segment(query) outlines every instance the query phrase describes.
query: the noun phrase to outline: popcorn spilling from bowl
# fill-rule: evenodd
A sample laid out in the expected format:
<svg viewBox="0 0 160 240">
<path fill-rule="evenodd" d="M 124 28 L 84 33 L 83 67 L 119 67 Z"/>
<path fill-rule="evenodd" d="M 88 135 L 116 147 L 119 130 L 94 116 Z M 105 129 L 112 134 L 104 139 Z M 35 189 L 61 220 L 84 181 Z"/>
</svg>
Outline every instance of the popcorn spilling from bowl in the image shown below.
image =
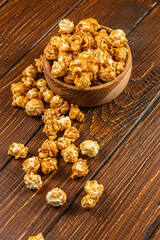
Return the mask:
<svg viewBox="0 0 160 240">
<path fill-rule="evenodd" d="M 106 30 L 102 28 L 100 24 L 93 18 L 89 18 L 81 21 L 75 27 L 73 22 L 68 19 L 63 19 L 59 24 L 59 36 L 53 36 L 48 44 L 44 50 L 45 57 L 51 62 L 51 72 L 55 78 L 57 78 L 69 84 L 74 84 L 77 88 L 81 89 L 85 88 L 105 82 L 111 81 L 124 70 L 126 62 L 128 50 L 126 46 L 127 40 L 124 31 L 120 29 L 114 30 L 109 34 Z"/>
</svg>

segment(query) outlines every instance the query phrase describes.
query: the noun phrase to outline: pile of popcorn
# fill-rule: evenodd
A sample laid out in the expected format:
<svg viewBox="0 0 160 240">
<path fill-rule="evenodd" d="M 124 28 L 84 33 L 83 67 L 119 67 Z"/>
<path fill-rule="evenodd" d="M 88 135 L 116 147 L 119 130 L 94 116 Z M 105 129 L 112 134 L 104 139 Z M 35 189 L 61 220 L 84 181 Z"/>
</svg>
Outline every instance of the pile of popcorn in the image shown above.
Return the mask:
<svg viewBox="0 0 160 240">
<path fill-rule="evenodd" d="M 123 71 L 126 63 L 127 56 L 128 50 L 126 45 L 127 41 L 124 31 L 120 29 L 114 30 L 109 34 L 101 26 L 94 18 L 88 18 L 90 19 L 81 20 L 76 27 L 74 23 L 68 19 L 63 19 L 59 24 L 59 36 L 53 36 L 48 44 L 44 50 L 44 53 L 47 59 L 51 61 L 51 72 L 55 78 L 57 78 L 69 84 L 74 84 L 77 88 L 81 89 L 100 84 L 107 82 L 112 80 Z"/>
</svg>

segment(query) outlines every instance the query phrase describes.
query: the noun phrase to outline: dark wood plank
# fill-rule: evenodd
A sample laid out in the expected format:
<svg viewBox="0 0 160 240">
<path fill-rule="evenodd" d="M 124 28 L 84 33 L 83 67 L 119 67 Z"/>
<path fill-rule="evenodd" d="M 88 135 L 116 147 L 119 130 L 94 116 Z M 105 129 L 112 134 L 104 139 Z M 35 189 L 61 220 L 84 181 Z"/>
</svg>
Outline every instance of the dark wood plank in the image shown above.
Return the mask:
<svg viewBox="0 0 160 240">
<path fill-rule="evenodd" d="M 159 162 L 160 138 L 160 103 L 154 110 L 132 133 L 124 143 L 94 178 L 100 183 L 104 185 L 105 190 L 97 206 L 90 211 L 80 208 L 80 204 L 81 198 L 85 195 L 84 190 L 82 193 L 53 227 L 45 237 L 46 240 L 53 239 L 85 239 L 89 240 L 94 239 L 107 239 L 126 240 L 130 239 L 139 240 L 143 239 L 144 233 L 157 218 L 157 225 L 158 223 L 159 207 L 160 195 L 159 191 L 160 187 L 160 166 Z"/>
<path fill-rule="evenodd" d="M 45 0 L 40 2 L 36 0 L 21 0 L 17 1 L 13 0 L 15 1 L 10 1 L 2 7 L 0 17 L 1 40 L 2 44 L 0 50 L 1 71 L 0 76 L 4 74 L 19 60 L 36 44 L 55 26 L 56 26 L 58 21 L 75 8 L 82 0 L 58 1 L 53 1 Z"/>
<path fill-rule="evenodd" d="M 2 237 L 8 237 L 12 233 L 16 238 L 24 239 L 33 232 L 43 231 L 46 233 L 59 219 L 71 205 L 83 188 L 83 184 L 88 178 L 93 176 L 106 162 L 108 158 L 113 152 L 126 135 L 135 124 L 138 118 L 141 118 L 148 104 L 155 101 L 156 95 L 159 89 L 158 80 L 159 75 L 158 68 L 159 61 L 157 53 L 158 40 L 159 34 L 155 39 L 154 32 L 154 28 L 150 29 L 149 25 L 154 20 L 156 25 L 158 26 L 158 19 L 154 18 L 159 14 L 159 9 L 157 6 L 140 24 L 129 36 L 130 42 L 134 48 L 134 53 L 139 54 L 134 63 L 135 66 L 141 63 L 144 73 L 140 78 L 139 72 L 133 71 L 133 75 L 134 79 L 129 83 L 128 87 L 121 96 L 111 103 L 95 109 L 94 112 L 91 108 L 86 116 L 85 121 L 80 127 L 81 137 L 78 142 L 78 143 L 87 138 L 96 139 L 98 140 L 101 146 L 100 155 L 89 163 L 90 171 L 88 177 L 74 181 L 70 180 L 71 166 L 66 164 L 61 160 L 59 164 L 59 170 L 48 177 L 46 176 L 42 176 L 45 183 L 42 189 L 38 192 L 34 194 L 30 191 L 26 189 L 22 181 L 24 173 L 22 171 L 20 161 L 11 161 L 1 173 L 2 178 L 2 185 L 1 189 L 5 189 L 1 200 L 3 209 L 2 214 L 3 218 L 2 223 L 3 228 Z M 62 187 L 68 194 L 68 201 L 66 205 L 59 209 L 54 210 L 50 206 L 46 204 L 45 197 L 46 193 L 54 186 Z M 31 154 L 32 155 L 37 154 L 37 150 L 41 143 L 45 138 L 40 129 L 40 131 L 32 139 L 28 144 Z M 146 54 L 148 54 L 148 60 L 142 61 L 144 57 L 138 53 L 143 45 L 147 45 L 148 48 Z M 148 70 L 147 68 L 152 59 L 156 62 Z M 137 45 L 134 38 L 135 36 L 139 36 Z M 117 191 L 121 192 L 124 188 L 121 188 Z M 148 29 L 151 30 L 148 38 Z M 134 171 L 134 175 L 139 174 Z M 28 227 L 26 230 L 26 221 Z M 138 84 L 135 86 L 134 81 Z M 152 163 L 157 165 L 157 162 Z M 140 34 L 143 32 L 143 36 Z"/>
<path fill-rule="evenodd" d="M 89 129 L 92 121 L 91 134 L 99 136 L 97 130 L 102 137 L 104 137 L 104 141 L 111 139 L 112 135 L 120 130 L 122 125 L 126 123 L 126 129 L 130 127 L 135 120 L 155 95 L 158 90 L 157 87 L 157 70 L 154 71 L 143 63 L 143 74 L 146 73 L 146 78 L 142 84 L 138 81 L 133 81 L 129 83 L 129 87 L 135 82 L 136 87 L 140 85 L 141 91 L 137 91 L 136 100 L 134 103 L 134 88 L 128 88 L 128 92 L 121 95 L 124 100 L 118 99 L 119 103 L 113 101 L 112 103 L 96 109 L 92 112 L 89 112 L 90 120 L 90 125 L 86 126 L 84 125 L 86 133 L 90 134 Z M 21 79 L 21 71 L 27 66 L 32 63 L 33 59 L 37 57 L 42 53 L 45 46 L 51 36 L 56 34 L 58 30 L 57 27 L 43 40 L 4 77 L 0 83 L 0 89 L 1 101 L 0 110 L 3 117 L 1 120 L 1 140 L 0 144 L 4 148 L 0 147 L 0 152 L 1 158 L 0 165 L 1 169 L 9 160 L 7 153 L 8 148 L 13 141 L 17 141 L 25 143 L 30 139 L 36 130 L 40 127 L 41 123 L 40 119 L 33 119 L 32 117 L 28 117 L 22 110 L 11 107 L 11 99 L 10 84 Z M 137 7 L 137 2 L 124 0 L 122 1 L 123 9 L 117 0 L 110 2 L 111 1 L 105 2 L 96 0 L 94 1 L 85 1 L 71 13 L 68 17 L 77 23 L 82 18 L 86 18 L 92 16 L 96 18 L 101 24 L 116 28 L 120 27 L 126 31 L 130 31 L 138 20 L 139 21 L 148 10 L 148 4 L 140 2 Z M 154 51 L 158 40 L 153 38 L 155 31 L 152 29 L 153 36 L 150 36 L 150 42 L 154 41 L 153 46 L 150 46 L 147 51 L 151 53 L 157 60 L 158 56 Z M 127 125 L 129 111 L 127 105 L 132 107 L 136 113 L 131 122 Z M 153 88 L 149 98 L 144 96 L 144 105 L 137 102 L 145 92 L 149 91 L 148 87 Z M 138 47 L 133 36 L 133 35 L 129 38 L 129 42 L 134 51 L 138 51 Z M 129 13 L 128 19 L 118 18 L 117 12 L 122 15 L 121 11 Z M 107 132 L 107 136 L 103 136 L 102 132 L 98 130 L 101 125 L 105 129 L 104 132 Z M 140 64 L 143 58 L 139 53 L 139 57 L 134 64 Z M 95 126 L 98 117 L 100 117 L 99 126 Z M 139 75 L 136 75 L 133 71 L 133 77 L 138 79 Z M 114 116 L 114 112 L 119 110 L 119 115 Z M 150 64 L 150 58 L 148 58 L 147 63 Z M 147 81 L 149 85 L 145 86 L 145 81 Z M 108 129 L 106 129 L 106 122 L 108 122 Z M 113 127 L 114 133 L 109 130 Z M 143 38 L 141 38 L 141 44 L 143 44 Z M 121 105 L 125 104 L 125 110 Z M 153 17 L 151 16 L 151 22 L 153 22 Z M 99 14 L 100 10 L 103 14 Z M 157 69 L 155 65 L 153 69 Z M 150 77 L 151 78 L 151 84 L 150 85 Z M 93 121 L 91 118 L 93 114 Z M 92 13 L 87 11 L 93 11 Z M 113 14 L 110 14 L 111 10 Z"/>
<path fill-rule="evenodd" d="M 7 3 L 8 0 L 0 0 L 0 7 L 1 7 L 6 3 Z"/>
</svg>

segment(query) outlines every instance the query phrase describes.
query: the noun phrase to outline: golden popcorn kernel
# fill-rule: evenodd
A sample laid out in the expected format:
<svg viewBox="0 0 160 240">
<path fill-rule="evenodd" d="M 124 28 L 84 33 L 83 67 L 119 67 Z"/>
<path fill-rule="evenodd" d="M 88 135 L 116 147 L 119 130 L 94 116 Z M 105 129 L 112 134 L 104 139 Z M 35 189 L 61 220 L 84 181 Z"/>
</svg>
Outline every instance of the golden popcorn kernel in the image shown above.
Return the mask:
<svg viewBox="0 0 160 240">
<path fill-rule="evenodd" d="M 99 146 L 97 142 L 98 141 L 86 140 L 84 141 L 80 144 L 80 149 L 82 153 L 82 154 L 87 155 L 87 156 L 92 158 L 93 157 L 94 157 L 98 154 L 99 150 Z"/>
<path fill-rule="evenodd" d="M 37 116 L 42 115 L 44 108 L 43 102 L 40 100 L 36 99 L 32 99 L 28 101 L 26 105 L 25 111 L 28 115 L 33 116 Z"/>
<path fill-rule="evenodd" d="M 53 188 L 52 190 L 47 193 L 46 198 L 47 202 L 53 206 L 53 207 L 57 207 L 61 206 L 66 203 L 67 199 L 67 195 L 66 194 L 62 189 L 58 188 Z"/>
<path fill-rule="evenodd" d="M 41 188 L 43 183 L 42 184 L 41 176 L 33 173 L 33 172 L 29 173 L 29 174 L 27 173 L 24 177 L 24 183 L 25 183 L 27 188 L 31 189 L 36 190 L 40 188 Z"/>
<path fill-rule="evenodd" d="M 57 141 L 53 141 L 52 139 L 46 139 L 42 144 L 41 148 L 38 149 L 39 155 L 40 160 L 42 158 L 52 157 L 56 157 L 59 150 L 58 149 L 57 145 Z"/>
<path fill-rule="evenodd" d="M 56 158 L 46 157 L 48 158 L 43 158 L 41 162 L 41 167 L 42 171 L 44 174 L 48 174 L 48 173 L 52 172 L 57 169 L 57 160 Z"/>
<path fill-rule="evenodd" d="M 28 147 L 25 147 L 24 144 L 20 143 L 15 143 L 14 141 L 9 148 L 8 153 L 8 154 L 13 156 L 16 158 L 14 159 L 22 158 L 26 158 L 26 157 L 28 153 Z"/>
<path fill-rule="evenodd" d="M 93 194 L 98 195 L 99 198 L 103 193 L 104 189 L 104 188 L 102 184 L 97 184 L 99 183 L 95 180 L 90 180 L 92 181 L 87 181 L 85 185 L 84 189 L 87 194 Z"/>
<path fill-rule="evenodd" d="M 72 169 L 72 174 L 71 176 L 73 180 L 75 177 L 82 177 L 87 175 L 89 171 L 87 163 L 87 160 L 83 160 L 82 158 L 79 158 L 78 161 L 73 164 Z"/>
<path fill-rule="evenodd" d="M 24 161 L 22 165 L 23 166 L 23 170 L 27 172 L 28 173 L 32 172 L 35 173 L 37 172 L 40 166 L 40 162 L 38 158 L 39 157 L 34 157 L 36 156 L 29 158 Z"/>
<path fill-rule="evenodd" d="M 79 149 L 73 144 L 70 144 L 69 146 L 64 149 L 62 149 L 61 154 L 62 155 L 65 162 L 74 163 L 78 160 L 79 153 Z"/>
<path fill-rule="evenodd" d="M 26 68 L 22 73 L 23 76 L 27 77 L 31 77 L 36 78 L 37 71 L 35 67 L 31 64 L 31 65 Z"/>
<path fill-rule="evenodd" d="M 66 129 L 64 133 L 63 137 L 69 138 L 72 142 L 75 142 L 79 137 L 79 131 L 76 127 L 73 127 Z"/>
</svg>

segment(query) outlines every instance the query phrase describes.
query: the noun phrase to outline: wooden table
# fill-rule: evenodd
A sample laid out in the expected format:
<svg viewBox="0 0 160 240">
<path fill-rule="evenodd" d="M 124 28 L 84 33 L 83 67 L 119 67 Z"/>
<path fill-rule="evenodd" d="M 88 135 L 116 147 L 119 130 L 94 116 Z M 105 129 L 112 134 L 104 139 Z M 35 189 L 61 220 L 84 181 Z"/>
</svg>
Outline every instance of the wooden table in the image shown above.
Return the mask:
<svg viewBox="0 0 160 240">
<path fill-rule="evenodd" d="M 0 137 L 1 196 L 1 227 L 0 240 L 13 240 L 26 239 L 30 236 L 42 232 L 46 240 L 64 240 L 68 239 L 79 240 L 85 239 L 90 240 L 135 240 L 160 239 L 160 114 L 159 94 L 160 83 L 160 5 L 157 0 L 87 0 L 53 1 L 45 0 L 41 1 L 35 0 L 1 0 L 0 26 L 1 36 L 0 60 L 1 64 L 0 101 L 0 126 L 1 130 Z M 43 124 L 40 118 L 29 117 L 23 110 L 11 106 L 12 98 L 10 89 L 11 83 L 16 82 L 21 79 L 21 72 L 39 56 L 52 35 L 56 34 L 58 30 L 58 22 L 65 17 L 77 23 L 81 20 L 90 17 L 94 17 L 102 24 L 115 29 L 120 28 L 125 31 L 133 54 L 133 69 L 131 78 L 128 85 L 121 95 L 111 102 L 103 106 L 90 109 L 84 109 L 85 119 L 82 124 L 74 123 L 80 129 L 81 135 L 77 145 L 85 139 L 97 140 L 101 147 L 98 156 L 89 162 L 89 173 L 86 177 L 76 180 L 70 178 L 71 166 L 59 159 L 59 170 L 49 175 L 41 175 L 44 185 L 37 193 L 26 188 L 23 181 L 24 173 L 22 169 L 22 160 L 16 160 L 7 154 L 8 149 L 12 142 L 20 142 L 26 144 L 29 148 L 29 156 L 37 155 L 37 150 L 46 137 L 42 132 Z M 85 195 L 83 188 L 85 183 L 89 179 L 95 179 L 104 185 L 105 191 L 96 207 L 88 211 L 80 207 L 81 198 Z M 63 189 L 68 194 L 68 202 L 63 206 L 54 210 L 45 200 L 46 193 L 55 186 Z"/>
</svg>

